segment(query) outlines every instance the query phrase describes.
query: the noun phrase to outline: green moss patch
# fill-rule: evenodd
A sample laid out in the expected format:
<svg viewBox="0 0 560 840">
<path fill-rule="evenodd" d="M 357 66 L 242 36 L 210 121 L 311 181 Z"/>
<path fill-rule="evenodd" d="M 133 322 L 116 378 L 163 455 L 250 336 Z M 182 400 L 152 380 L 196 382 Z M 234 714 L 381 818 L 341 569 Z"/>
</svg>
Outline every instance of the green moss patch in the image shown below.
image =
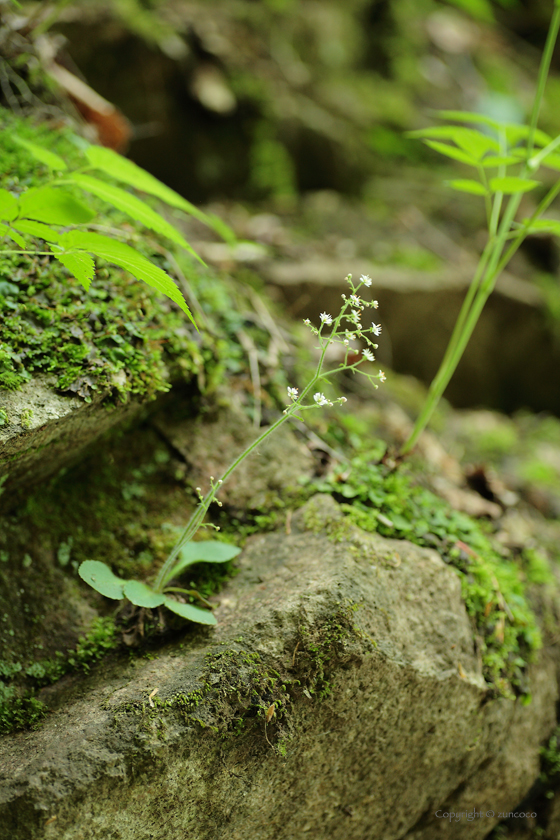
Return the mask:
<svg viewBox="0 0 560 840">
<path fill-rule="evenodd" d="M 53 658 L 36 661 L 16 661 L 8 662 L 0 660 L 0 734 L 5 734 L 18 729 L 37 726 L 48 711 L 46 704 L 36 696 L 38 690 L 57 681 L 64 675 L 73 671 L 88 672 L 91 666 L 116 647 L 118 643 L 115 625 L 111 618 L 99 618 L 94 621 L 89 631 L 79 639 L 77 646 L 65 655 L 60 652 Z"/>
<path fill-rule="evenodd" d="M 511 696 L 527 694 L 526 667 L 541 644 L 541 636 L 535 615 L 525 595 L 526 584 L 547 575 L 547 562 L 544 555 L 525 555 L 515 558 L 493 543 L 490 524 L 475 520 L 453 509 L 439 497 L 419 484 L 405 466 L 394 469 L 368 454 L 355 455 L 345 473 L 314 483 L 315 490 L 332 494 L 343 506 L 349 521 L 368 531 L 392 538 L 409 540 L 418 545 L 435 548 L 460 577 L 467 611 L 472 618 L 475 642 L 481 652 L 484 677 L 496 693 Z"/>
</svg>

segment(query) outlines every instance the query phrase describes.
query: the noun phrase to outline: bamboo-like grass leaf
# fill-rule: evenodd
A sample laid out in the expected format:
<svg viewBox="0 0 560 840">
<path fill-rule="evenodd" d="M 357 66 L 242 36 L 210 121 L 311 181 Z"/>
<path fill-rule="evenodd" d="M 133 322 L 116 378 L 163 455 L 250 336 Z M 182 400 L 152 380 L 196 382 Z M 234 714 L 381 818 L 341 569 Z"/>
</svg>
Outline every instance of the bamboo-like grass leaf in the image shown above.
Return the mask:
<svg viewBox="0 0 560 840">
<path fill-rule="evenodd" d="M 560 170 L 560 154 L 552 153 L 544 158 L 541 164 L 542 166 L 550 168 L 554 170 Z"/>
<path fill-rule="evenodd" d="M 235 546 L 216 541 L 201 541 L 199 542 L 187 542 L 182 548 L 179 554 L 178 559 L 174 566 L 163 580 L 163 584 L 182 573 L 186 568 L 198 562 L 224 563 L 232 559 L 240 553 L 241 549 Z"/>
<path fill-rule="evenodd" d="M 16 218 L 18 211 L 18 201 L 10 192 L 4 189 L 0 189 L 0 219 L 7 221 L 11 221 Z"/>
<path fill-rule="evenodd" d="M 488 194 L 488 190 L 479 182 L 468 179 L 459 179 L 445 182 L 454 189 L 463 192 L 484 196 Z"/>
<path fill-rule="evenodd" d="M 528 139 L 530 129 L 528 125 L 507 124 L 503 127 L 505 131 L 507 140 L 510 145 L 514 146 L 522 140 Z M 546 147 L 553 139 L 546 133 L 539 129 L 535 129 L 533 137 L 533 142 L 536 147 Z"/>
<path fill-rule="evenodd" d="M 10 238 L 23 249 L 27 248 L 26 247 L 26 243 L 22 236 L 7 225 L 0 224 L 0 236 L 6 236 Z"/>
<path fill-rule="evenodd" d="M 488 151 L 499 152 L 499 145 L 496 140 L 476 130 L 459 126 L 445 125 L 447 126 L 437 126 L 407 133 L 409 137 L 416 138 L 433 140 L 446 139 L 450 140 L 465 152 L 477 160 L 480 160 Z"/>
<path fill-rule="evenodd" d="M 164 604 L 167 608 L 181 617 L 196 623 L 208 625 L 217 625 L 216 617 L 209 611 L 201 609 L 190 604 L 184 604 L 179 602 L 168 596 L 165 596 Z"/>
<path fill-rule="evenodd" d="M 57 171 L 63 171 L 67 169 L 67 164 L 59 155 L 32 142 L 24 139 L 16 135 L 12 135 L 12 139 L 19 145 L 23 147 L 35 157 L 39 161 L 45 164 L 51 169 Z"/>
<path fill-rule="evenodd" d="M 485 168 L 496 168 L 500 166 L 505 166 L 519 164 L 521 161 L 521 156 L 512 154 L 503 156 L 495 155 L 484 157 L 479 164 Z"/>
<path fill-rule="evenodd" d="M 492 178 L 489 183 L 490 189 L 494 192 L 501 192 L 508 195 L 522 193 L 530 191 L 539 186 L 541 182 L 535 180 L 527 179 L 511 176 L 507 176 L 502 178 Z"/>
<path fill-rule="evenodd" d="M 127 270 L 137 278 L 144 281 L 173 300 L 187 315 L 195 326 L 195 322 L 181 293 L 170 276 L 166 274 L 163 270 L 139 254 L 130 246 L 99 234 L 73 230 L 60 236 L 59 244 L 66 249 L 71 250 L 77 249 L 85 251 L 102 258 Z"/>
<path fill-rule="evenodd" d="M 501 123 L 480 113 L 463 111 L 449 110 L 441 110 L 436 112 L 440 118 L 460 122 L 485 125 L 497 131 L 502 127 Z"/>
<path fill-rule="evenodd" d="M 53 249 L 54 255 L 80 283 L 87 291 L 95 274 L 95 264 L 93 258 L 87 253 L 81 252 L 58 253 Z"/>
<path fill-rule="evenodd" d="M 553 235 L 560 236 L 560 221 L 549 219 L 537 219 L 532 222 L 527 229 L 527 233 L 552 233 Z M 525 218 L 524 223 L 528 224 L 530 220 Z"/>
<path fill-rule="evenodd" d="M 125 583 L 123 591 L 124 596 L 134 604 L 134 605 L 147 608 L 154 608 L 164 603 L 167 597 L 162 594 L 154 592 L 147 584 L 134 580 L 130 580 Z"/>
<path fill-rule="evenodd" d="M 223 221 L 212 215 L 207 214 L 197 208 L 184 198 L 139 166 L 110 149 L 103 147 L 92 145 L 86 149 L 85 153 L 92 166 L 104 172 L 117 180 L 123 181 L 138 190 L 152 194 L 171 206 L 178 208 L 191 215 L 206 225 L 212 228 L 227 241 L 235 241 L 235 235 Z"/>
<path fill-rule="evenodd" d="M 106 201 L 127 214 L 132 218 L 154 231 L 160 233 L 182 247 L 204 265 L 204 263 L 189 244 L 171 224 L 139 198 L 118 187 L 87 175 L 79 173 L 72 173 L 71 177 L 79 187 Z"/>
<path fill-rule="evenodd" d="M 106 597 L 118 600 L 122 599 L 124 587 L 127 581 L 116 576 L 106 564 L 99 561 L 88 560 L 81 563 L 78 570 L 80 577 L 94 589 Z"/>
<path fill-rule="evenodd" d="M 436 141 L 428 140 L 424 140 L 426 145 L 444 155 L 453 159 L 471 166 L 478 166 L 478 159 L 462 150 L 450 145 Z"/>
<path fill-rule="evenodd" d="M 56 225 L 66 225 L 83 224 L 89 222 L 95 217 L 95 213 L 71 194 L 59 188 L 47 186 L 31 189 L 21 195 L 19 201 L 19 217 Z"/>
</svg>

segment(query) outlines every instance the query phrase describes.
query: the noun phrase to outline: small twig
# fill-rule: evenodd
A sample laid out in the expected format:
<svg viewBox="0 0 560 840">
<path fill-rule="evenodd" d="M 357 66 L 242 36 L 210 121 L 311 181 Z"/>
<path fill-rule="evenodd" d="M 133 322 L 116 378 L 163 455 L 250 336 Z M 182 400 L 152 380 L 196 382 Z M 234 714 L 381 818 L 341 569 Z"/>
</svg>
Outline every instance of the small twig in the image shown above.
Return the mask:
<svg viewBox="0 0 560 840">
<path fill-rule="evenodd" d="M 242 330 L 237 330 L 236 335 L 241 345 L 247 354 L 249 360 L 249 364 L 254 396 L 254 408 L 253 425 L 256 429 L 260 428 L 262 414 L 261 393 L 261 385 L 257 350 L 254 343 L 249 334 Z"/>
<path fill-rule="evenodd" d="M 295 665 L 296 655 L 300 645 L 300 641 L 298 641 L 295 648 L 293 653 L 292 664 L 292 668 L 296 666 Z"/>
<path fill-rule="evenodd" d="M 286 518 L 285 532 L 287 535 L 291 534 L 291 523 L 292 515 L 293 511 L 290 509 L 287 511 Z"/>
</svg>

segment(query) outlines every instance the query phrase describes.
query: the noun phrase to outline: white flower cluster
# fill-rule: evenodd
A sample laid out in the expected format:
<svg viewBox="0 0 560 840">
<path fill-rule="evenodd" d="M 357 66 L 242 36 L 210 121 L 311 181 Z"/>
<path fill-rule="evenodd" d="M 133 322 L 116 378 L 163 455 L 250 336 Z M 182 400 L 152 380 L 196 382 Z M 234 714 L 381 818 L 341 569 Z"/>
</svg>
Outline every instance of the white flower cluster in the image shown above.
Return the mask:
<svg viewBox="0 0 560 840">
<path fill-rule="evenodd" d="M 348 371 L 365 375 L 372 384 L 377 388 L 376 380 L 384 383 L 386 376 L 381 369 L 376 375 L 357 368 L 362 361 L 375 362 L 374 351 L 379 346 L 371 340 L 371 336 L 377 337 L 381 334 L 382 326 L 373 322 L 367 328 L 362 325 L 362 314 L 369 307 L 377 310 L 378 304 L 377 300 L 365 301 L 358 293 L 362 286 L 371 287 L 373 282 L 369 275 L 361 275 L 358 285 L 352 282 L 352 275 L 348 275 L 346 279 L 350 287 L 351 292 L 349 296 L 342 294 L 343 304 L 337 317 L 325 312 L 320 313 L 320 326 L 316 328 L 307 317 L 303 322 L 319 340 L 321 355 L 318 371 L 314 379 L 304 390 L 300 397 L 298 388 L 287 387 L 288 396 L 293 404 L 297 402 L 297 409 L 304 409 L 319 406 L 332 406 L 336 403 L 346 402 L 346 398 L 341 397 L 333 401 L 329 400 L 322 392 L 318 391 L 313 394 L 313 404 L 303 404 L 304 397 L 313 390 L 313 386 L 326 376 L 322 368 L 328 346 L 333 343 L 341 343 L 345 349 L 344 361 L 339 365 L 338 371 Z M 367 344 L 360 352 L 350 344 L 358 341 Z M 292 413 L 296 406 L 291 409 L 286 409 L 286 413 Z"/>
</svg>

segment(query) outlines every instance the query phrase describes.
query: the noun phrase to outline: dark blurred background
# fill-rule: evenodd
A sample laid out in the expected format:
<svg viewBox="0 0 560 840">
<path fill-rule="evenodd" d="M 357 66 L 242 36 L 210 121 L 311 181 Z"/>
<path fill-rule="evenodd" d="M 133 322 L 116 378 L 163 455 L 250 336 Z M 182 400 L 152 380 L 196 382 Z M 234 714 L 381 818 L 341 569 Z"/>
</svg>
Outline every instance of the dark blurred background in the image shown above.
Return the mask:
<svg viewBox="0 0 560 840">
<path fill-rule="evenodd" d="M 437 108 L 475 110 L 513 123 L 527 119 L 532 103 L 538 66 L 552 10 L 552 0 L 177 0 L 84 0 L 54 4 L 23 4 L 42 21 L 54 61 L 115 106 L 125 126 L 113 145 L 193 202 L 209 206 L 228 221 L 240 238 L 257 244 L 232 250 L 195 226 L 189 233 L 205 259 L 258 285 L 262 282 L 290 316 L 315 318 L 322 309 L 335 306 L 348 271 L 371 273 L 384 329 L 378 361 L 428 382 L 436 371 L 486 234 L 482 199 L 451 191 L 443 181 L 468 175 L 466 169 L 403 135 L 406 131 L 435 123 Z M 560 413 L 560 296 L 557 242 L 551 236 L 531 237 L 491 299 L 446 395 L 458 407 L 483 405 L 510 413 L 523 407 Z M 560 50 L 556 50 L 539 125 L 551 134 L 560 134 Z M 531 212 L 555 173 L 546 170 L 542 188 L 524 197 L 521 218 Z"/>
</svg>

